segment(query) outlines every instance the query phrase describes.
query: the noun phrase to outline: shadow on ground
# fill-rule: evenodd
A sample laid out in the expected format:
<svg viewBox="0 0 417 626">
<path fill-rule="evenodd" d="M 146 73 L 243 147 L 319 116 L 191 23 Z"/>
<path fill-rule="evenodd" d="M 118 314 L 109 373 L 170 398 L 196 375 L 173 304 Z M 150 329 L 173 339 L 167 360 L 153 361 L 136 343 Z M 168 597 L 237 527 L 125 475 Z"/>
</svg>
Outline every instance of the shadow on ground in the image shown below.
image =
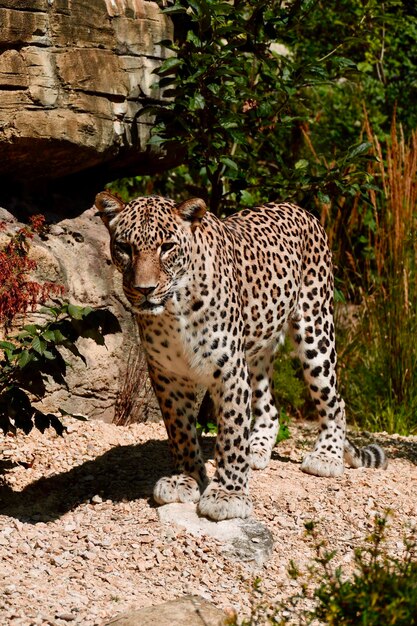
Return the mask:
<svg viewBox="0 0 417 626">
<path fill-rule="evenodd" d="M 155 482 L 162 476 L 171 474 L 173 470 L 167 441 L 151 440 L 143 444 L 120 446 L 111 449 L 101 456 L 59 474 L 39 479 L 18 492 L 5 485 L 0 486 L 0 514 L 7 515 L 25 521 L 37 522 L 54 520 L 83 503 L 88 501 L 95 495 L 99 495 L 104 500 L 110 500 L 114 502 L 129 501 L 139 499 L 147 499 L 151 496 Z M 203 441 L 202 449 L 206 459 L 212 456 L 213 441 Z"/>
<path fill-rule="evenodd" d="M 300 465 L 300 462 L 288 456 L 282 456 L 277 449 L 272 450 L 271 458 L 272 460 L 281 462 L 282 463 L 291 463 L 295 465 Z"/>
<path fill-rule="evenodd" d="M 59 474 L 37 480 L 22 490 L 17 492 L 7 485 L 0 485 L 0 513 L 25 521 L 37 522 L 54 520 L 83 503 L 88 501 L 95 495 L 100 495 L 101 499 L 116 502 L 150 498 L 156 481 L 161 477 L 170 474 L 173 470 L 167 441 L 151 440 L 143 444 L 114 447 L 101 456 Z M 417 443 L 384 436 L 372 435 L 372 439 L 366 436 L 353 437 L 358 445 L 366 445 L 371 442 L 380 444 L 386 451 L 390 458 L 403 458 L 417 465 Z M 214 437 L 207 437 L 202 440 L 203 455 L 206 461 L 213 457 Z M 279 455 L 279 447 L 273 451 L 273 458 L 282 462 L 296 462 L 289 458 Z"/>
</svg>

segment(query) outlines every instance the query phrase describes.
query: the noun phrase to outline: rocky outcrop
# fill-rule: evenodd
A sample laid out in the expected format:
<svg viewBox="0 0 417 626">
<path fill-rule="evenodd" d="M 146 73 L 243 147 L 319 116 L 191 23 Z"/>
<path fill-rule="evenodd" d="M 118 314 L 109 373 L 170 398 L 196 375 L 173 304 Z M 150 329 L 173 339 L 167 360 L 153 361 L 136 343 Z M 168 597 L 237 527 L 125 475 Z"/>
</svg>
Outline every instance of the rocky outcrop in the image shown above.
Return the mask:
<svg viewBox="0 0 417 626">
<path fill-rule="evenodd" d="M 108 307 L 120 320 L 123 332 L 107 336 L 106 346 L 97 346 L 92 340 L 84 339 L 80 348 L 87 358 L 87 368 L 80 360 L 68 372 L 69 390 L 53 386 L 43 408 L 54 412 L 58 406 L 70 412 L 112 420 L 116 395 L 124 376 L 130 348 L 138 344 L 136 326 L 122 294 L 119 277 L 109 261 L 107 231 L 90 209 L 96 192 L 103 189 L 104 184 L 119 177 L 160 170 L 168 165 L 167 158 L 146 146 L 153 119 L 140 113 L 145 104 L 160 101 L 161 94 L 151 87 L 157 78 L 153 72 L 168 53 L 159 42 L 172 36 L 172 23 L 161 11 L 157 3 L 147 0 L 3 0 L 0 4 L 0 203 L 6 210 L 0 216 L 13 229 L 31 213 L 43 213 L 51 227 L 47 241 L 35 240 L 32 253 L 37 263 L 40 281 L 53 281 L 64 285 L 67 299 L 76 304 Z"/>
<path fill-rule="evenodd" d="M 90 338 L 81 338 L 77 345 L 86 360 L 74 359 L 71 354 L 64 355 L 70 365 L 67 369 L 67 387 L 50 381 L 47 394 L 42 402 L 42 410 L 55 413 L 61 408 L 70 413 L 84 415 L 90 418 L 98 418 L 108 422 L 114 419 L 116 398 L 123 387 L 130 350 L 138 350 L 139 340 L 136 323 L 122 292 L 120 277 L 110 261 L 108 234 L 101 221 L 95 214 L 95 209 L 91 208 L 76 218 L 62 220 L 50 226 L 49 234 L 42 240 L 38 237 L 33 240 L 29 255 L 37 264 L 36 277 L 40 282 L 49 281 L 64 286 L 64 299 L 83 306 L 104 307 L 113 313 L 120 322 L 121 331 L 105 335 L 105 345 L 98 345 Z M 0 209 L 0 220 L 6 223 L 8 233 L 16 232 L 22 225 L 7 211 Z M 154 402 L 140 418 L 145 419 L 160 419 L 160 414 Z M 27 313 L 27 321 L 41 321 L 36 313 Z M 0 233 L 0 248 L 7 240 L 7 234 Z M 147 372 L 141 372 L 144 386 L 147 380 Z"/>
<path fill-rule="evenodd" d="M 152 119 L 139 115 L 143 105 L 160 98 L 159 90 L 151 89 L 156 77 L 152 73 L 167 53 L 159 42 L 172 36 L 172 23 L 163 14 L 156 2 L 145 0 L 3 0 L 0 5 L 0 142 L 1 148 L 0 177 L 7 184 L 27 185 L 34 181 L 57 179 L 87 170 L 100 175 L 100 182 L 136 172 L 161 169 L 161 155 L 150 151 L 146 146 Z"/>
</svg>

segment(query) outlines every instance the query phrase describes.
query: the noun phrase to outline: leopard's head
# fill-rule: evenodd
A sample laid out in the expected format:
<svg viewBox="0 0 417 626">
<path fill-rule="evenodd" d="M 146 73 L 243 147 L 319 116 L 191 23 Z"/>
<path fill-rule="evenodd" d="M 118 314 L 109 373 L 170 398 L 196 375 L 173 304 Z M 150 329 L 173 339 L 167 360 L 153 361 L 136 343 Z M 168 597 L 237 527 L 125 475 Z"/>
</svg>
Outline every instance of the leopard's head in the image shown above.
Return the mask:
<svg viewBox="0 0 417 626">
<path fill-rule="evenodd" d="M 155 196 L 138 198 L 126 204 L 107 191 L 97 195 L 95 205 L 110 234 L 111 242 L 111 255 L 114 264 L 123 276 L 123 289 L 135 312 L 141 314 L 158 314 L 163 311 L 167 302 L 172 298 L 184 279 L 191 264 L 192 256 L 192 243 L 195 229 L 199 227 L 206 210 L 206 206 L 203 200 L 196 198 L 177 204 L 172 200 Z"/>
</svg>

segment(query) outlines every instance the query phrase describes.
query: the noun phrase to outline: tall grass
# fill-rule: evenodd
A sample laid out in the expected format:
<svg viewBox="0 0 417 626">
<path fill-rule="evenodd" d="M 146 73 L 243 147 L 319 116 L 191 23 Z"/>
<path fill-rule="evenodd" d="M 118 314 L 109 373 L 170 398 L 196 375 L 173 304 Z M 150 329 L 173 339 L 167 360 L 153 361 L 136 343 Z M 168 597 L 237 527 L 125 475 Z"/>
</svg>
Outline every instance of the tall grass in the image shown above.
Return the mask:
<svg viewBox="0 0 417 626">
<path fill-rule="evenodd" d="M 359 197 L 357 198 L 345 226 L 347 235 L 353 237 L 361 233 L 366 249 L 361 261 L 348 253 L 346 257 L 358 282 L 360 297 L 356 323 L 341 331 L 343 339 L 339 349 L 342 389 L 351 413 L 362 427 L 406 434 L 417 432 L 417 130 L 406 140 L 394 117 L 389 137 L 383 143 L 374 135 L 367 119 L 365 129 L 375 159 L 368 167 L 377 184 L 368 191 L 368 211 L 361 210 Z"/>
</svg>

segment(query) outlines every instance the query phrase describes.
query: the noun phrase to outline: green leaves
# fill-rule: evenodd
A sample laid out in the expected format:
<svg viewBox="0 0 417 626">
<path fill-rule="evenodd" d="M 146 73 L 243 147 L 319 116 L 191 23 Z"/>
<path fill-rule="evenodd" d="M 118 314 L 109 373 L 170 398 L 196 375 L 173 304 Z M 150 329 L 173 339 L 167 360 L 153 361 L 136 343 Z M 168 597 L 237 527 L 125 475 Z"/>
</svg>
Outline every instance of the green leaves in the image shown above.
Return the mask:
<svg viewBox="0 0 417 626">
<path fill-rule="evenodd" d="M 275 23 L 274 10 L 281 4 L 273 0 L 255 5 L 249 1 L 241 3 L 230 3 L 218 0 L 178 0 L 166 13 L 182 13 L 187 16 L 188 28 L 181 40 L 168 44 L 169 49 L 176 49 L 177 55 L 166 60 L 156 72 L 160 78 L 159 89 L 168 88 L 168 94 L 175 99 L 157 112 L 157 122 L 150 143 L 154 145 L 164 144 L 167 150 L 171 143 L 181 146 L 189 167 L 192 179 L 208 187 L 212 194 L 211 209 L 218 212 L 225 196 L 229 193 L 228 182 L 238 180 L 241 189 L 250 150 L 251 140 L 263 123 L 268 124 L 286 95 L 277 81 L 280 63 L 268 51 L 269 39 L 265 31 Z M 247 105 L 253 100 L 254 86 L 258 103 Z M 175 83 L 165 83 L 166 78 L 175 76 Z M 274 113 L 267 103 L 274 100 Z"/>
<path fill-rule="evenodd" d="M 237 171 L 239 170 L 238 164 L 235 161 L 228 157 L 220 157 L 220 162 L 227 166 L 229 169 Z"/>
<path fill-rule="evenodd" d="M 181 66 L 183 62 L 180 58 L 174 57 L 170 57 L 164 61 L 160 67 L 154 71 L 161 77 L 170 75 L 175 74 L 175 70 Z"/>
<path fill-rule="evenodd" d="M 365 101 L 372 128 L 380 138 L 387 129 L 394 107 L 405 131 L 417 126 L 416 88 L 417 82 L 417 15 L 413 4 L 394 0 L 364 2 L 360 0 L 283 2 L 276 0 L 257 2 L 253 0 L 178 0 L 164 11 L 173 16 L 175 23 L 175 41 L 161 42 L 175 57 L 169 57 L 156 72 L 160 81 L 155 85 L 169 100 L 162 106 L 143 109 L 156 117 L 150 145 L 162 145 L 179 168 L 152 178 L 152 185 L 159 193 L 186 198 L 188 191 L 207 198 L 212 212 L 226 214 L 244 206 L 250 198 L 257 204 L 277 198 L 287 198 L 319 211 L 324 204 L 329 205 L 326 215 L 332 220 L 342 206 L 346 213 L 358 194 L 365 203 L 364 190 L 372 181 L 366 180 L 369 156 L 366 142 L 362 141 Z M 144 187 L 135 180 L 136 191 L 144 193 Z"/>
<path fill-rule="evenodd" d="M 86 360 L 75 344 L 80 337 L 89 338 L 104 346 L 106 334 L 120 332 L 120 326 L 116 318 L 110 311 L 79 306 L 69 303 L 59 303 L 55 306 L 41 309 L 47 319 L 43 324 L 26 324 L 17 335 L 6 341 L 0 341 L 0 349 L 3 353 L 3 357 L 0 361 L 0 427 L 5 433 L 20 428 L 27 434 L 34 426 L 43 432 L 46 428 L 53 427 L 60 435 L 65 430 L 58 418 L 51 414 L 45 414 L 32 405 L 31 396 L 35 395 L 39 401 L 47 392 L 46 382 L 50 376 L 56 383 L 67 385 L 65 380 L 67 364 L 59 349 L 63 347 L 79 359 Z M 62 410 L 61 415 L 70 415 Z M 87 419 L 77 415 L 77 419 Z"/>
<path fill-rule="evenodd" d="M 66 307 L 69 316 L 73 319 L 80 320 L 85 318 L 92 313 L 93 309 L 90 307 L 83 307 L 71 304 L 69 304 L 63 307 L 64 312 Z"/>
<path fill-rule="evenodd" d="M 310 565 L 308 584 L 310 589 L 315 582 L 313 609 L 306 613 L 304 623 L 323 623 L 331 625 L 360 626 L 378 626 L 382 623 L 399 626 L 410 626 L 416 623 L 417 586 L 416 588 L 417 566 L 415 555 L 417 540 L 415 531 L 411 531 L 403 538 L 404 548 L 400 558 L 393 557 L 387 547 L 387 511 L 383 517 L 375 516 L 372 532 L 354 552 L 354 570 L 352 575 L 347 577 L 340 567 L 336 568 L 332 562 L 336 553 L 328 548 L 328 542 L 320 536 L 314 523 L 305 524 L 308 536 L 312 539 L 315 554 L 314 565 Z"/>
<path fill-rule="evenodd" d="M 162 42 L 176 56 L 167 58 L 155 73 L 160 77 L 157 87 L 171 99 L 152 113 L 157 117 L 150 145 L 162 145 L 185 162 L 194 187 L 202 195 L 209 198 L 210 209 L 219 214 L 237 206 L 243 193 L 259 202 L 282 196 L 295 198 L 320 193 L 319 203 L 340 191 L 338 184 L 328 184 L 332 175 L 338 182 L 352 163 L 357 167 L 359 158 L 366 155 L 366 145 L 357 145 L 329 176 L 329 167 L 310 164 L 311 154 L 294 141 L 304 122 L 314 126 L 312 119 L 321 108 L 321 103 L 314 90 L 321 89 L 327 94 L 338 79 L 357 73 L 357 63 L 346 54 L 343 40 L 330 47 L 310 39 L 310 48 L 301 57 L 297 52 L 304 44 L 305 29 L 320 27 L 320 7 L 305 8 L 305 3 L 288 3 L 272 0 L 256 3 L 251 0 L 226 2 L 219 0 L 178 0 L 164 12 L 181 15 L 178 19 L 182 27 L 175 42 Z"/>
<path fill-rule="evenodd" d="M 305 159 L 299 159 L 295 164 L 295 170 L 305 170 L 308 168 L 309 164 L 309 162 Z"/>
<path fill-rule="evenodd" d="M 189 110 L 193 112 L 200 110 L 204 110 L 206 101 L 202 94 L 196 94 L 194 97 L 190 98 L 189 103 Z"/>
<path fill-rule="evenodd" d="M 41 355 L 45 352 L 45 350 L 47 343 L 39 336 L 34 337 L 34 338 L 31 343 L 31 347 L 33 350 Z"/>
<path fill-rule="evenodd" d="M 19 353 L 17 361 L 19 369 L 24 369 L 29 363 L 33 359 L 33 355 L 27 350 L 23 350 Z"/>
</svg>

